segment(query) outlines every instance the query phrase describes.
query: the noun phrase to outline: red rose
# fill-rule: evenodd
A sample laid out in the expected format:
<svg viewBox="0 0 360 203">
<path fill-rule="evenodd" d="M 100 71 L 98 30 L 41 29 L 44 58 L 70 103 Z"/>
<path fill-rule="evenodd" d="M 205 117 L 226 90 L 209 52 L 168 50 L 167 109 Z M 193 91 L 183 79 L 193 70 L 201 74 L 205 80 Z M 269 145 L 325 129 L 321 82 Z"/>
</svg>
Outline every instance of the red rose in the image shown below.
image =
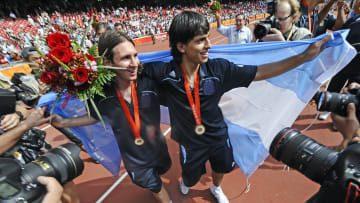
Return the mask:
<svg viewBox="0 0 360 203">
<path fill-rule="evenodd" d="M 60 76 L 58 72 L 51 72 L 43 71 L 40 77 L 41 81 L 47 84 L 54 85 L 58 83 Z"/>
<path fill-rule="evenodd" d="M 58 63 L 53 56 L 54 56 L 60 61 L 63 63 L 67 63 L 72 59 L 73 55 L 73 54 L 70 48 L 58 47 L 57 47 L 53 49 L 47 54 L 48 57 L 52 59 L 55 64 L 59 64 Z"/>
<path fill-rule="evenodd" d="M 70 45 L 70 40 L 68 36 L 64 34 L 62 34 L 58 32 L 55 33 L 50 35 L 49 34 L 46 38 L 48 45 L 51 49 L 58 47 L 69 47 Z"/>
<path fill-rule="evenodd" d="M 79 68 L 75 69 L 74 73 L 73 73 L 75 80 L 76 80 L 83 83 L 87 81 L 88 79 L 89 73 L 88 75 L 88 70 L 86 68 L 82 67 L 83 68 Z"/>
<path fill-rule="evenodd" d="M 96 63 L 96 58 L 88 54 L 85 54 L 88 60 L 89 59 L 91 61 L 95 61 Z"/>
</svg>

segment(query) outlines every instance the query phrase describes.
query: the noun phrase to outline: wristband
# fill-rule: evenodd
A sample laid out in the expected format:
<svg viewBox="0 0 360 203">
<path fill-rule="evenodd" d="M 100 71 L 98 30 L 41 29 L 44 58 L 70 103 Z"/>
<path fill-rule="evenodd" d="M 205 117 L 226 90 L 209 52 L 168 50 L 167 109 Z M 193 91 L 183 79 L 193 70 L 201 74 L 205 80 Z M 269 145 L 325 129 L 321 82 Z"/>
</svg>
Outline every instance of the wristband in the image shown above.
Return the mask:
<svg viewBox="0 0 360 203">
<path fill-rule="evenodd" d="M 23 120 L 24 116 L 22 112 L 18 111 L 15 111 L 15 113 L 19 116 L 20 120 Z"/>
</svg>

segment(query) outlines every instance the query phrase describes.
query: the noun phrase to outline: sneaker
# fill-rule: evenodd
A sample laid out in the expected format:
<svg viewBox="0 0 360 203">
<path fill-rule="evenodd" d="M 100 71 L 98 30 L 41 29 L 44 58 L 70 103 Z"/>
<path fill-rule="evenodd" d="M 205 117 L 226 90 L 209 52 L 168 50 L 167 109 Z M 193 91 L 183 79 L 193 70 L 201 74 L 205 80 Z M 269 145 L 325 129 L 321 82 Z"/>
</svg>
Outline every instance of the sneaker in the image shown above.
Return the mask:
<svg viewBox="0 0 360 203">
<path fill-rule="evenodd" d="M 330 112 L 322 112 L 319 116 L 319 120 L 326 120 L 327 118 L 330 114 Z"/>
<path fill-rule="evenodd" d="M 185 195 L 189 193 L 189 187 L 186 186 L 183 182 L 183 180 L 181 180 L 180 185 L 180 190 L 183 195 Z"/>
<path fill-rule="evenodd" d="M 212 185 L 210 189 L 211 192 L 217 200 L 218 202 L 219 203 L 229 203 L 229 201 L 225 194 L 223 192 L 220 186 L 218 187 L 214 185 Z"/>
</svg>

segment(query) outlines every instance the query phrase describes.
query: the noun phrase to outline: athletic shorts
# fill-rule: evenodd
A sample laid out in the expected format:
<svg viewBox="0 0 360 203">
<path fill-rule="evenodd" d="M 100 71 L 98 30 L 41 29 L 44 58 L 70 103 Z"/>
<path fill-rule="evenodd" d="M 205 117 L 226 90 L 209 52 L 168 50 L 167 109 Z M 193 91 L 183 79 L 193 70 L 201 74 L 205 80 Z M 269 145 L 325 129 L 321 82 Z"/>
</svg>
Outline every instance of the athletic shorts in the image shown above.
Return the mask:
<svg viewBox="0 0 360 203">
<path fill-rule="evenodd" d="M 141 187 L 149 190 L 155 193 L 156 193 L 160 192 L 162 185 L 162 181 L 160 177 L 160 175 L 164 174 L 166 172 L 170 169 L 172 163 L 168 152 L 166 150 L 166 153 L 163 153 L 161 158 L 157 160 L 157 162 L 156 166 L 148 167 L 142 167 L 132 168 L 127 169 L 127 171 L 134 184 L 135 184 Z"/>
<path fill-rule="evenodd" d="M 200 178 L 206 172 L 205 163 L 209 159 L 212 170 L 217 173 L 229 173 L 234 169 L 235 165 L 232 148 L 229 138 L 228 138 L 222 142 L 218 144 L 195 149 L 193 148 L 186 148 L 182 145 L 180 145 L 180 160 L 182 168 L 182 177 L 185 185 L 189 187 L 193 186 L 198 182 Z"/>
</svg>

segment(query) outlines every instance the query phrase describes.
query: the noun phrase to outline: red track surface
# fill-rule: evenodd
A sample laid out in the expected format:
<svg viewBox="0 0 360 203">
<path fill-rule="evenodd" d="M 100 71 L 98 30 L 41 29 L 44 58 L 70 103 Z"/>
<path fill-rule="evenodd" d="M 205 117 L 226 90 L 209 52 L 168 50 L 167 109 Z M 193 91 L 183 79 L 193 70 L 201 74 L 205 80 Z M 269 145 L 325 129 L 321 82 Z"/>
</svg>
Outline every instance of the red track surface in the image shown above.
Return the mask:
<svg viewBox="0 0 360 203">
<path fill-rule="evenodd" d="M 223 190 L 231 202 L 235 203 L 239 202 L 254 203 L 277 203 L 281 202 L 302 203 L 318 190 L 319 185 L 313 182 L 298 172 L 292 169 L 289 171 L 283 169 L 285 165 L 269 157 L 249 179 L 250 187 L 249 191 L 245 193 L 246 183 L 246 177 L 242 174 L 241 170 L 237 168 L 229 174 L 225 176 L 222 186 Z M 209 172 L 202 176 L 201 180 L 191 189 L 188 195 L 184 196 L 179 192 L 179 181 L 181 177 L 181 170 L 179 160 L 179 148 L 177 143 L 170 139 L 170 132 L 166 137 L 173 164 L 170 170 L 161 177 L 174 203 L 193 203 L 216 202 L 209 190 L 212 182 L 211 174 Z M 92 202 L 96 202 L 118 178 L 115 178 L 99 164 L 95 164 L 88 159 L 91 157 L 82 151 L 81 156 L 85 161 L 85 169 L 82 175 L 74 180 L 76 184 L 81 201 L 85 203 Z M 110 194 L 103 202 L 144 203 L 156 203 L 151 193 L 133 184 L 127 176 Z M 341 140 L 341 134 L 330 130 L 331 126 L 330 118 L 325 121 L 316 121 L 310 129 L 303 133 L 328 146 L 337 145 Z M 315 106 L 308 105 L 298 118 L 293 127 L 297 129 L 301 130 L 308 126 L 313 120 L 316 114 Z M 67 138 L 53 128 L 47 128 L 47 138 L 50 143 L 55 146 L 68 142 Z M 168 49 L 168 41 L 158 42 L 154 45 L 151 43 L 136 46 L 139 52 L 144 52 L 164 50 Z M 215 30 L 211 30 L 211 40 L 212 44 L 224 44 L 227 40 L 218 34 Z M 162 125 L 163 133 L 167 130 L 170 126 Z M 122 167 L 119 177 L 125 172 Z M 210 171 L 209 164 L 206 169 Z"/>
</svg>

